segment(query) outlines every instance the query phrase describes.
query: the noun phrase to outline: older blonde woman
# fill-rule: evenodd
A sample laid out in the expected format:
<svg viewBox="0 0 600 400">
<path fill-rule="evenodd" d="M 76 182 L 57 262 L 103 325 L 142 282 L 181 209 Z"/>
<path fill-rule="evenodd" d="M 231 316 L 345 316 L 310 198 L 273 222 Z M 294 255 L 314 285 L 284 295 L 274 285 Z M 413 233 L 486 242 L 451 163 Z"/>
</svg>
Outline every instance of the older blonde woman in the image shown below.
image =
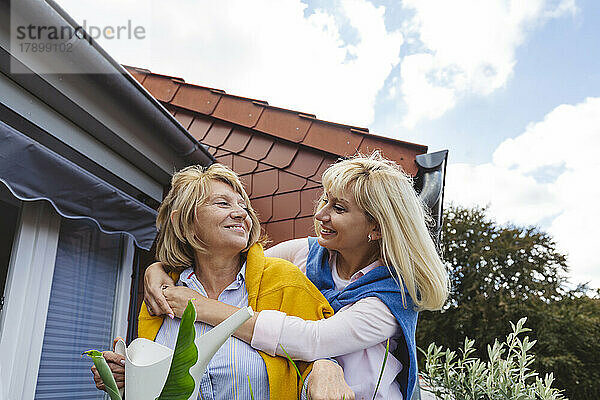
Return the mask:
<svg viewBox="0 0 600 400">
<path fill-rule="evenodd" d="M 315 212 L 315 231 L 319 237 L 298 239 L 282 243 L 269 250 L 269 255 L 285 258 L 298 266 L 322 292 L 336 311 L 334 317 L 319 321 L 308 321 L 273 310 L 260 311 L 237 335 L 251 345 L 270 354 L 281 354 L 282 345 L 292 357 L 308 361 L 323 357 L 335 357 L 344 370 L 346 380 L 358 398 L 373 398 L 388 338 L 391 351 L 377 395 L 378 399 L 411 399 L 417 376 L 415 333 L 418 309 L 436 310 L 441 308 L 447 297 L 449 288 L 447 274 L 426 226 L 427 214 L 408 177 L 399 166 L 376 153 L 368 157 L 360 156 L 338 162 L 325 171 L 322 178 L 324 191 Z M 146 274 L 147 301 L 161 312 L 170 312 L 170 306 L 181 307 L 173 298 L 161 296 L 160 286 L 170 284 L 159 264 L 154 264 Z M 215 324 L 236 310 L 219 302 L 207 300 L 197 306 L 199 319 Z"/>
<path fill-rule="evenodd" d="M 308 320 L 317 320 L 332 315 L 333 311 L 323 296 L 297 268 L 287 261 L 265 257 L 259 241 L 260 227 L 258 219 L 236 174 L 224 165 L 214 164 L 207 168 L 196 166 L 185 168 L 173 176 L 171 189 L 158 210 L 157 224 L 159 231 L 157 242 L 157 258 L 171 268 L 176 285 L 164 290 L 165 294 L 177 304 L 184 304 L 194 297 L 199 304 L 204 299 L 211 299 L 235 307 L 251 306 L 256 311 L 272 309 Z M 287 359 L 259 352 L 239 339 L 231 337 L 211 360 L 200 384 L 202 399 L 251 399 L 250 382 L 255 399 L 297 399 L 301 389 L 295 369 Z M 162 318 L 149 315 L 144 305 L 140 312 L 138 334 L 172 348 L 175 344 L 180 318 Z M 212 328 L 208 323 L 197 322 L 196 330 L 199 335 Z M 306 375 L 310 371 L 309 364 L 299 363 L 300 371 Z M 174 307 L 175 317 L 181 317 L 184 308 Z M 113 352 L 104 356 L 118 366 Z M 341 388 L 341 396 L 351 397 L 351 391 Z M 102 384 L 96 375 L 97 385 Z"/>
</svg>

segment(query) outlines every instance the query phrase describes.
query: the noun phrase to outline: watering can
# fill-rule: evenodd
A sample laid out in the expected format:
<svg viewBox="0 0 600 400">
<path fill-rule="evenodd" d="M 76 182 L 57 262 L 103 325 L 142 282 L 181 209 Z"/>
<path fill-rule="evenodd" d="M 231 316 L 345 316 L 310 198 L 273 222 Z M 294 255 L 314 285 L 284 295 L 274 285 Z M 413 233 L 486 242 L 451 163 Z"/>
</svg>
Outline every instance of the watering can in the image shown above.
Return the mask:
<svg viewBox="0 0 600 400">
<path fill-rule="evenodd" d="M 142 400 L 155 399 L 160 395 L 167 378 L 173 357 L 174 351 L 165 346 L 143 338 L 138 338 L 131 342 L 128 348 L 122 338 L 115 344 L 115 352 L 125 356 L 125 400 Z M 246 321 L 254 314 L 251 307 L 241 309 L 203 335 L 194 340 L 198 353 L 198 361 L 191 367 L 189 371 L 195 382 L 195 388 L 193 393 L 187 400 L 197 400 L 201 378 L 210 360 L 227 339 Z"/>
</svg>

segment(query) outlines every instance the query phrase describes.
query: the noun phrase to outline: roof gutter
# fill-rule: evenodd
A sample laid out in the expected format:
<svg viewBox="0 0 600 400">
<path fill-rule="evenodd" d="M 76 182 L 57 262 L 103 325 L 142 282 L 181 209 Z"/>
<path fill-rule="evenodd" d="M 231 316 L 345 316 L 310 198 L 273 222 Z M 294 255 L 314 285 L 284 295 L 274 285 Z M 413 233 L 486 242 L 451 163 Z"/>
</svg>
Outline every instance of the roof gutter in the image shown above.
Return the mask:
<svg viewBox="0 0 600 400">
<path fill-rule="evenodd" d="M 89 41 L 77 40 L 84 43 L 74 43 L 72 55 L 55 54 L 53 59 L 49 61 L 53 66 L 58 67 L 55 72 L 62 72 L 76 65 L 80 72 L 78 78 L 87 79 L 100 87 L 105 88 L 113 97 L 122 99 L 127 105 L 127 111 L 134 114 L 141 120 L 150 123 L 154 131 L 159 133 L 164 142 L 168 144 L 176 154 L 190 163 L 209 165 L 216 161 L 214 157 L 188 133 L 186 129 L 134 78 L 90 37 Z M 64 27 L 65 23 L 70 25 L 74 30 L 80 26 L 53 0 L 38 1 L 34 0 L 20 0 L 10 5 L 17 8 L 20 15 L 28 21 L 41 22 L 46 26 Z M 61 79 L 68 79 L 70 74 L 64 74 Z M 76 56 L 76 64 L 72 58 Z M 95 73 L 85 73 L 91 70 Z"/>
</svg>

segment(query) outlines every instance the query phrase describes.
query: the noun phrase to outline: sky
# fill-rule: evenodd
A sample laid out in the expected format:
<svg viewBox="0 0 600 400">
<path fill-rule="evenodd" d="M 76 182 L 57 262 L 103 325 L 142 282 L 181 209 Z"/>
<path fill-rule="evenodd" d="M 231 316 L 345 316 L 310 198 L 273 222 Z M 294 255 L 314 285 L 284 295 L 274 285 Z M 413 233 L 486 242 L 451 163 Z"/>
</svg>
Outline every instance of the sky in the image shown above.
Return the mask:
<svg viewBox="0 0 600 400">
<path fill-rule="evenodd" d="M 466 206 L 483 205 L 498 223 L 540 227 L 554 237 L 560 250 L 567 254 L 572 284 L 589 282 L 591 287 L 600 288 L 600 257 L 595 253 L 600 243 L 595 234 L 600 221 L 596 205 L 600 197 L 600 43 L 600 1 L 591 0 L 219 0 L 107 0 L 101 1 L 57 0 L 77 22 L 106 27 L 131 24 L 144 27 L 144 38 L 97 38 L 101 46 L 120 63 L 182 78 L 187 82 L 220 89 L 228 93 L 268 101 L 270 105 L 315 114 L 320 119 L 369 128 L 370 133 L 427 145 L 430 151 L 449 149 L 445 202 Z"/>
</svg>

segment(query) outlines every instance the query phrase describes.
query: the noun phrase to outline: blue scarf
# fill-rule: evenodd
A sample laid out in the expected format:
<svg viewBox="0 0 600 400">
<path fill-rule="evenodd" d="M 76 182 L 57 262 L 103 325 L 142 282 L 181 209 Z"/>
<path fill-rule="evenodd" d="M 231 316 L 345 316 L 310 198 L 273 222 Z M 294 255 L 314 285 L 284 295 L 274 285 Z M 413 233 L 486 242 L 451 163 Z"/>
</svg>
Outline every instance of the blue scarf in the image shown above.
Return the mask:
<svg viewBox="0 0 600 400">
<path fill-rule="evenodd" d="M 328 260 L 329 256 L 328 250 L 318 244 L 317 239 L 309 236 L 309 251 L 306 270 L 307 276 L 326 298 L 335 312 L 346 305 L 354 303 L 361 299 L 368 297 L 377 297 L 388 307 L 400 325 L 403 335 L 397 338 L 398 346 L 393 355 L 403 364 L 402 370 L 396 378 L 400 385 L 404 400 L 410 400 L 417 380 L 417 364 L 415 338 L 416 325 L 418 313 L 409 294 L 405 290 L 405 297 L 406 307 L 403 306 L 401 290 L 390 274 L 387 266 L 379 266 L 370 271 L 340 291 L 336 290 Z"/>
</svg>

